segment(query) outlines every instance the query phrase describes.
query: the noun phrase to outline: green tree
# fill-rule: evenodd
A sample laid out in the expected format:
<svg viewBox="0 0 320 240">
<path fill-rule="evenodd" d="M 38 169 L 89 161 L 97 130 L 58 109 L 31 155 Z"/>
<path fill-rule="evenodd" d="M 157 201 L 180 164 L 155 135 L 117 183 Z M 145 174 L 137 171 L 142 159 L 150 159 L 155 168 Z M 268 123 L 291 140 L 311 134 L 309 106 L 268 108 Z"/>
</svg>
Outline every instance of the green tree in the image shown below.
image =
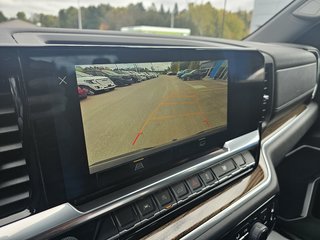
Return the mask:
<svg viewBox="0 0 320 240">
<path fill-rule="evenodd" d="M 245 24 L 238 15 L 228 12 L 230 13 L 227 13 L 225 18 L 224 33 L 224 38 L 235 39 L 241 39 L 247 35 L 248 34 L 248 30 L 245 25 Z"/>
<path fill-rule="evenodd" d="M 157 10 L 155 3 L 152 3 L 148 10 L 152 12 L 156 12 Z"/>
<path fill-rule="evenodd" d="M 8 21 L 7 20 L 7 19 L 3 13 L 2 12 L 1 10 L 0 12 L 0 22 Z"/>
<path fill-rule="evenodd" d="M 189 4 L 189 12 L 191 19 L 194 24 L 198 26 L 197 30 L 196 35 L 207 36 L 214 36 L 215 28 L 214 22 L 215 15 L 215 11 L 211 4 L 209 2 L 205 4 L 198 4 L 200 5 L 192 4 L 194 3 Z"/>
<path fill-rule="evenodd" d="M 27 21 L 26 16 L 24 12 L 17 12 L 16 16 L 17 18 L 17 19 L 25 21 Z"/>
<path fill-rule="evenodd" d="M 179 63 L 177 62 L 172 62 L 171 64 L 170 71 L 175 72 L 173 73 L 177 73 L 180 69 L 179 68 Z"/>
<path fill-rule="evenodd" d="M 68 9 L 63 9 L 59 11 L 59 26 L 63 28 L 78 28 L 78 11 L 77 9 L 73 7 L 69 7 Z"/>
<path fill-rule="evenodd" d="M 130 26 L 135 25 L 134 17 L 132 15 L 128 14 L 128 8 L 123 7 L 119 7 L 117 8 L 113 8 L 108 14 L 105 19 L 108 24 L 111 27 L 109 28 L 115 30 L 119 30 L 124 26 Z"/>
<path fill-rule="evenodd" d="M 165 13 L 164 9 L 163 4 L 161 4 L 160 9 L 160 14 L 164 14 Z"/>
<path fill-rule="evenodd" d="M 189 4 L 189 8 L 187 13 L 189 16 L 191 21 L 195 27 L 192 30 L 192 34 L 195 35 L 207 36 L 216 37 L 221 37 L 222 33 L 224 38 L 236 39 L 240 39 L 247 35 L 249 30 L 250 20 L 250 15 L 247 16 L 244 12 L 237 13 L 229 12 L 228 11 L 224 14 L 224 10 L 219 10 L 215 8 L 208 2 L 204 4 Z M 225 16 L 223 24 L 223 14 Z"/>
<path fill-rule="evenodd" d="M 196 35 L 198 32 L 198 27 L 192 20 L 188 11 L 186 10 L 184 10 L 180 12 L 179 13 L 176 17 L 175 15 L 175 27 L 180 28 L 187 28 L 191 29 L 191 33 L 194 35 Z"/>
<path fill-rule="evenodd" d="M 197 35 L 215 37 L 221 37 L 222 33 L 222 25 L 224 26 L 223 35 L 226 38 L 240 39 L 247 35 L 249 31 L 252 13 L 247 11 L 225 12 L 224 25 L 222 22 L 224 10 L 215 8 L 210 2 L 198 4 L 194 3 L 188 5 L 188 8 L 179 12 L 178 3 L 174 4 L 175 27 L 182 28 L 187 28 L 191 29 L 191 35 Z M 169 10 L 165 10 L 161 3 L 159 10 L 154 3 L 147 9 L 144 7 L 142 1 L 134 4 L 130 4 L 126 7 L 114 7 L 109 4 L 101 4 L 97 6 L 81 7 L 83 28 L 90 29 L 119 30 L 125 26 L 147 25 L 152 26 L 159 26 L 170 27 L 171 14 Z M 43 13 L 36 14 L 30 18 L 31 22 L 47 27 L 78 28 L 78 10 L 73 7 L 60 10 L 58 16 L 42 14 Z M 27 20 L 24 12 L 17 12 L 17 18 L 23 20 Z M 0 22 L 8 19 L 0 12 Z M 183 66 L 186 68 L 190 66 Z"/>
<path fill-rule="evenodd" d="M 179 13 L 178 7 L 178 4 L 176 3 L 175 3 L 173 12 L 175 16 L 176 15 Z"/>
<path fill-rule="evenodd" d="M 240 17 L 240 20 L 241 18 L 243 22 L 244 21 L 245 26 L 247 33 L 250 28 L 250 26 L 252 18 L 252 11 L 244 11 L 239 10 L 239 11 L 235 13 Z"/>
<path fill-rule="evenodd" d="M 133 19 L 133 24 L 131 25 L 141 25 L 141 22 L 144 22 L 140 19 L 143 19 L 147 11 L 146 10 L 143 6 L 142 2 L 135 4 L 129 4 L 127 8 L 128 8 L 128 10 L 127 14 Z"/>
<path fill-rule="evenodd" d="M 103 15 L 107 14 L 107 12 L 104 12 L 99 9 L 99 7 L 91 6 L 88 7 L 83 9 L 81 13 L 82 13 L 82 20 L 83 28 L 88 29 L 99 29 L 100 26 L 103 21 Z"/>
<path fill-rule="evenodd" d="M 199 69 L 200 65 L 199 61 L 191 61 L 189 64 L 188 69 L 190 69 L 194 70 L 195 69 Z"/>
<path fill-rule="evenodd" d="M 162 14 L 161 9 L 158 12 L 154 4 L 149 9 L 143 12 L 140 12 L 140 13 L 139 17 L 135 18 L 135 25 L 139 25 L 158 26 L 166 27 L 170 26 L 170 12 L 163 12 Z"/>
<path fill-rule="evenodd" d="M 38 14 L 34 14 L 32 17 L 31 22 L 33 22 L 35 24 L 40 24 L 40 26 L 45 27 L 59 27 L 59 20 L 57 16 L 52 15 Z"/>
<path fill-rule="evenodd" d="M 108 21 L 107 22 L 106 18 L 113 9 L 113 7 L 111 5 L 107 4 L 100 4 L 97 8 L 97 15 L 100 20 L 96 20 L 96 22 L 98 26 L 98 28 L 102 30 L 106 30 L 110 29 L 110 27 Z M 90 24 L 87 24 L 89 25 L 84 28 L 90 28 Z M 91 21 L 91 23 L 95 21 L 93 18 Z M 84 19 L 85 21 L 87 20 L 85 19 Z"/>
<path fill-rule="evenodd" d="M 184 62 L 180 62 L 179 65 L 179 69 L 182 70 L 188 69 L 190 62 L 188 61 Z"/>
</svg>

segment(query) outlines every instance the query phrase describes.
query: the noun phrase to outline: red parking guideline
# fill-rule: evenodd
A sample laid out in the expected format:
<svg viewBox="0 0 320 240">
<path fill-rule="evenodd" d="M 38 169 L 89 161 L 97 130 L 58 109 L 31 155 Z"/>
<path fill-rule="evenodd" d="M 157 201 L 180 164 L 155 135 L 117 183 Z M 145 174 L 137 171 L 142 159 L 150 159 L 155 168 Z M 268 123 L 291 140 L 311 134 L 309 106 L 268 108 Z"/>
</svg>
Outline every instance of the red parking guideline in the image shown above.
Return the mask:
<svg viewBox="0 0 320 240">
<path fill-rule="evenodd" d="M 209 122 L 207 118 L 206 117 L 203 121 L 209 128 L 210 126 Z"/>
<path fill-rule="evenodd" d="M 141 136 L 143 132 L 141 130 L 137 135 L 132 143 L 132 145 L 136 145 L 135 144 L 140 136 L 140 134 Z"/>
</svg>

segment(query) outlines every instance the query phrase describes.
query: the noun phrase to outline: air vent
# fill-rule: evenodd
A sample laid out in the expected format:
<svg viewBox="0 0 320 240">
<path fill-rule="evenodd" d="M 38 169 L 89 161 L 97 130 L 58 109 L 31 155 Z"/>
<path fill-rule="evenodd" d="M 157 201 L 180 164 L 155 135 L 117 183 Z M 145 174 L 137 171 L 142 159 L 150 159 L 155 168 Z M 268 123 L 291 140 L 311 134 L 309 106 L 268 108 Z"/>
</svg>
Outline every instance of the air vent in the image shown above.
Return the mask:
<svg viewBox="0 0 320 240">
<path fill-rule="evenodd" d="M 9 82 L 1 82 L 0 97 L 0 193 L 0 224 L 6 224 L 2 221 L 9 218 L 7 216 L 15 216 L 14 218 L 6 221 L 13 221 L 19 218 L 20 211 L 25 217 L 26 209 L 28 208 L 30 197 L 30 180 L 27 168 L 26 161 L 24 157 L 21 138 L 21 134 L 19 129 L 17 116 L 14 105 L 13 98 L 10 89 Z"/>
</svg>

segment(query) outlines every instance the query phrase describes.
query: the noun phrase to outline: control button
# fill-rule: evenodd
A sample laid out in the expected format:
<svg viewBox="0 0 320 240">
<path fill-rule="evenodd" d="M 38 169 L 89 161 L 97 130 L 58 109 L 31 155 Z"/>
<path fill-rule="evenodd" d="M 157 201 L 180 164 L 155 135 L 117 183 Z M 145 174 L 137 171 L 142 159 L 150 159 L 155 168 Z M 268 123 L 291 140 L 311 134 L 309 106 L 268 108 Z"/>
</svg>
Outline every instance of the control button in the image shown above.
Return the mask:
<svg viewBox="0 0 320 240">
<path fill-rule="evenodd" d="M 205 171 L 201 173 L 200 172 L 200 176 L 204 183 L 208 185 L 213 184 L 215 181 L 216 180 L 212 173 L 210 169 L 209 169 Z"/>
<path fill-rule="evenodd" d="M 269 230 L 268 229 L 266 226 L 259 222 L 258 222 L 254 224 L 249 233 L 249 239 L 252 240 L 265 240 L 267 239 Z"/>
<path fill-rule="evenodd" d="M 242 237 L 239 231 L 235 236 L 234 239 L 236 240 L 240 240 Z"/>
<path fill-rule="evenodd" d="M 251 224 L 252 225 L 257 222 L 259 221 L 259 217 L 256 215 L 254 215 L 251 220 L 250 222 Z"/>
<path fill-rule="evenodd" d="M 240 233 L 242 236 L 248 235 L 250 231 L 250 226 L 248 222 L 246 225 L 245 223 L 245 226 L 241 228 Z"/>
<path fill-rule="evenodd" d="M 261 222 L 266 225 L 268 224 L 269 214 L 270 216 L 270 211 L 268 207 L 264 208 L 264 209 L 260 211 L 260 217 L 259 217 Z"/>
<path fill-rule="evenodd" d="M 193 191 L 197 191 L 201 190 L 202 184 L 199 179 L 198 176 L 194 175 L 196 176 L 190 177 L 192 178 L 187 179 L 187 182 L 189 186 Z"/>
<path fill-rule="evenodd" d="M 100 226 L 98 235 L 97 240 L 104 240 L 110 238 L 114 236 L 119 233 L 118 232 L 117 227 L 116 227 L 114 222 L 111 217 L 112 216 L 108 216 L 110 215 L 103 217 L 103 219 Z"/>
<path fill-rule="evenodd" d="M 175 202 L 172 195 L 171 194 L 168 189 L 164 190 L 163 190 L 159 192 L 155 193 L 155 196 L 156 200 L 160 206 L 160 207 L 165 208 L 167 208 L 167 206 L 173 204 Z"/>
<path fill-rule="evenodd" d="M 238 156 L 233 157 L 233 159 L 238 166 L 241 167 L 239 166 L 244 166 L 246 163 L 243 158 L 242 155 L 238 155 Z"/>
<path fill-rule="evenodd" d="M 236 168 L 232 160 L 228 160 L 218 165 L 213 167 L 212 169 L 214 173 L 215 173 L 218 178 L 220 178 L 229 173 L 235 170 Z"/>
<path fill-rule="evenodd" d="M 188 192 L 189 193 L 187 188 L 185 184 L 183 183 L 185 182 L 182 182 L 177 184 L 173 186 L 172 185 L 172 189 L 175 195 L 178 199 L 184 199 L 188 196 Z"/>
<path fill-rule="evenodd" d="M 66 76 L 62 76 L 64 77 L 58 77 L 59 85 L 62 85 L 63 84 L 67 85 Z"/>
<path fill-rule="evenodd" d="M 141 200 L 136 203 L 139 214 L 144 218 L 147 218 L 154 215 L 156 211 L 157 210 L 155 205 L 151 197 L 147 197 L 147 198 Z"/>
<path fill-rule="evenodd" d="M 135 225 L 139 220 L 138 216 L 136 212 L 132 206 L 127 206 L 115 211 L 114 214 L 116 221 L 119 226 L 120 230 L 127 229 Z"/>
<path fill-rule="evenodd" d="M 233 236 L 232 239 L 237 240 L 243 240 L 248 239 L 248 236 L 250 232 L 250 225 L 249 223 L 245 223 L 241 229 L 240 227 L 240 231 L 239 229 Z"/>
</svg>

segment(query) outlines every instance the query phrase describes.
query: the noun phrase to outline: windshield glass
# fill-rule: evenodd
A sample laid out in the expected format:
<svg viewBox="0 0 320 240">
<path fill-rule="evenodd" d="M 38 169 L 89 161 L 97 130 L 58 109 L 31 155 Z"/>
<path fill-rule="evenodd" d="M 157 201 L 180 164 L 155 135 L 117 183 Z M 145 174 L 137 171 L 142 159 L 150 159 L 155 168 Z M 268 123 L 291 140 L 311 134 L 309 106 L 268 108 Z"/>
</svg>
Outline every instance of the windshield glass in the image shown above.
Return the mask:
<svg viewBox="0 0 320 240">
<path fill-rule="evenodd" d="M 132 0 L 121 0 L 108 3 L 102 0 L 67 0 L 63 1 L 59 0 L 48 0 L 44 1 L 32 0 L 27 1 L 21 0 L 2 0 L 0 11 L 0 26 L 31 27 L 37 27 L 77 28 L 86 29 L 115 30 L 126 32 L 135 32 L 153 34 L 184 36 L 204 36 L 233 39 L 241 39 L 258 28 L 291 2 L 291 0 L 233 0 L 191 1 L 188 0 L 176 2 L 166 0 L 148 1 L 141 2 Z"/>
</svg>

